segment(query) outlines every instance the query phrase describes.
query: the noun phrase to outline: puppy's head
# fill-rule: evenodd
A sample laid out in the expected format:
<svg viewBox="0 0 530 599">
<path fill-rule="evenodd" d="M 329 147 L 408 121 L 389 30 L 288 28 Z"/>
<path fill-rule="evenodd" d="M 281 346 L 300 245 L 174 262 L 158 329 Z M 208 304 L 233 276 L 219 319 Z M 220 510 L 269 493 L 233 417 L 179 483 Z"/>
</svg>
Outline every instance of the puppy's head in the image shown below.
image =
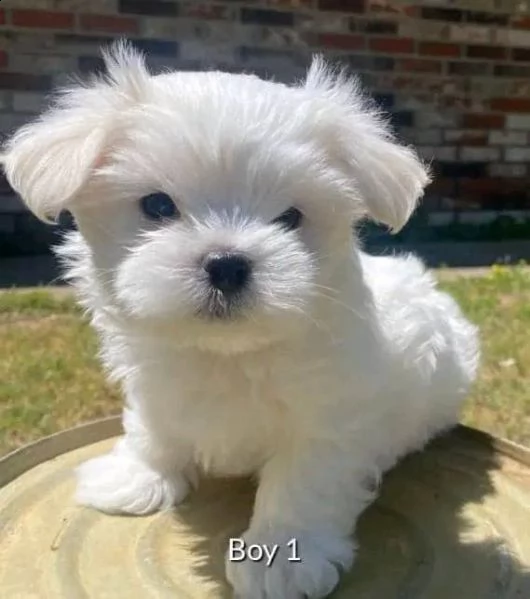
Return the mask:
<svg viewBox="0 0 530 599">
<path fill-rule="evenodd" d="M 215 72 L 148 75 L 141 56 L 122 44 L 106 55 L 107 76 L 62 92 L 53 107 L 36 122 L 24 127 L 8 142 L 2 158 L 9 182 L 38 217 L 51 220 L 64 208 L 74 213 L 82 240 L 66 245 L 88 290 L 108 312 L 133 325 L 173 334 L 180 342 L 225 351 L 242 351 L 278 340 L 310 324 L 320 290 L 338 287 L 337 266 L 350 252 L 352 221 L 367 215 L 397 231 L 410 216 L 429 177 L 413 152 L 395 143 L 385 122 L 361 96 L 355 82 L 331 72 L 316 58 L 303 85 L 289 87 L 250 76 Z"/>
</svg>

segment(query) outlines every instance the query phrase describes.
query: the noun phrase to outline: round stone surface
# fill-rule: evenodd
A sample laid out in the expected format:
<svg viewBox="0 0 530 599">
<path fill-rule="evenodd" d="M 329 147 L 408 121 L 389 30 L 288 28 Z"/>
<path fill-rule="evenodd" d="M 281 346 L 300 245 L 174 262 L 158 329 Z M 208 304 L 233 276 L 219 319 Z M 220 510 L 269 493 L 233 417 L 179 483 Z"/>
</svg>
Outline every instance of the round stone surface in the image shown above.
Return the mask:
<svg viewBox="0 0 530 599">
<path fill-rule="evenodd" d="M 118 419 L 108 419 L 52 436 L 18 451 L 0 461 L 0 597 L 12 599 L 183 599 L 228 598 L 232 596 L 223 574 L 224 553 L 230 537 L 237 537 L 246 527 L 252 507 L 253 487 L 245 480 L 205 480 L 178 510 L 147 517 L 114 517 L 76 506 L 73 501 L 74 483 L 73 469 L 84 460 L 109 450 L 120 432 Z M 333 599 L 530 599 L 530 451 L 468 429 L 460 428 L 407 459 L 385 477 L 378 501 L 360 518 L 357 535 L 360 549 L 352 571 L 344 575 Z"/>
</svg>

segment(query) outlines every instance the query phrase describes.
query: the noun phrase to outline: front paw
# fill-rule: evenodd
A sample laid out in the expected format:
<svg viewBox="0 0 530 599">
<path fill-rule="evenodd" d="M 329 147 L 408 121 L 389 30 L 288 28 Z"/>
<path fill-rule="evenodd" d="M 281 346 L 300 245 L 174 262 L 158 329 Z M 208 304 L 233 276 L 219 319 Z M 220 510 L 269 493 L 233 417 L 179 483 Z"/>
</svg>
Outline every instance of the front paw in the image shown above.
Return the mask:
<svg viewBox="0 0 530 599">
<path fill-rule="evenodd" d="M 77 483 L 76 499 L 78 503 L 95 508 L 104 512 L 114 514 L 120 513 L 124 514 L 145 515 L 161 509 L 167 509 L 183 500 L 188 491 L 188 484 L 184 478 L 178 477 L 168 479 L 152 469 L 146 464 L 132 456 L 118 453 L 112 453 L 90 460 L 81 465 L 77 470 Z"/>
<path fill-rule="evenodd" d="M 319 599 L 330 594 L 339 582 L 339 569 L 350 569 L 354 555 L 354 544 L 350 538 L 337 536 L 326 533 L 309 532 L 288 534 L 284 528 L 278 528 L 276 533 L 261 534 L 248 530 L 241 539 L 232 539 L 226 555 L 226 570 L 227 578 L 234 590 L 235 598 L 240 599 Z"/>
</svg>

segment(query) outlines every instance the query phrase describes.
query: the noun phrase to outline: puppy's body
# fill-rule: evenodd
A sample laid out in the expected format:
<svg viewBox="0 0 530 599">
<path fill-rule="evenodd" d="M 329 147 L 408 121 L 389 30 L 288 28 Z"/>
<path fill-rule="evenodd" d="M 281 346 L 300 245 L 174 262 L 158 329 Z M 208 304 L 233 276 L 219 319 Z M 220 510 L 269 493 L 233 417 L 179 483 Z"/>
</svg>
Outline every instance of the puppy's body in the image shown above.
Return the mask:
<svg viewBox="0 0 530 599">
<path fill-rule="evenodd" d="M 301 335 L 255 351 L 212 352 L 207 349 L 172 346 L 171 336 L 132 336 L 96 310 L 96 320 L 104 338 L 105 362 L 117 374 L 134 368 L 127 376 L 127 406 L 153 428 L 155 439 L 166 439 L 169 446 L 178 440 L 188 445 L 184 459 L 213 474 L 221 476 L 255 474 L 282 445 L 293 441 L 293 433 L 299 428 L 305 433 L 335 437 L 338 443 L 357 443 L 360 437 L 380 469 L 389 467 L 402 453 L 419 447 L 434 434 L 454 424 L 472 376 L 469 370 L 476 359 L 475 330 L 463 320 L 454 300 L 436 290 L 434 280 L 414 257 L 371 257 L 353 248 L 357 258 L 345 266 L 352 271 L 343 275 L 344 293 L 331 296 L 330 314 Z M 346 446 L 348 460 L 353 464 L 356 455 Z M 348 290 L 347 274 L 356 292 Z M 365 288 L 359 291 L 359 279 L 364 280 Z M 357 304 L 351 301 L 352 295 L 359 295 Z"/>
<path fill-rule="evenodd" d="M 271 568 L 252 562 L 227 563 L 227 574 L 237 593 L 245 598 L 284 599 L 325 596 L 338 583 L 337 567 L 351 564 L 355 547 L 350 537 L 357 517 L 374 495 L 374 481 L 401 456 L 457 421 L 459 407 L 476 372 L 477 334 L 448 296 L 440 292 L 415 258 L 376 258 L 362 254 L 351 234 L 351 223 L 365 213 L 397 229 L 406 221 L 428 177 L 412 152 L 395 144 L 381 120 L 361 102 L 357 92 L 346 80 L 332 78 L 316 62 L 304 86 L 291 89 L 254 78 L 215 74 L 177 74 L 149 77 L 137 57 L 118 53 L 111 65 L 111 80 L 95 89 L 76 91 L 57 112 L 13 138 L 5 158 L 9 179 L 37 214 L 69 206 L 80 228 L 60 252 L 102 339 L 104 364 L 124 388 L 127 406 L 123 416 L 126 434 L 111 454 L 88 462 L 79 471 L 78 500 L 108 512 L 147 513 L 180 502 L 202 471 L 217 475 L 257 474 L 259 483 L 253 517 L 245 537 L 250 542 L 284 545 L 292 537 L 299 539 L 302 562 L 292 563 L 282 553 Z M 221 254 L 243 260 L 252 273 L 234 296 L 214 288 L 204 270 Z M 159 189 L 176 200 L 178 215 L 153 224 L 140 213 L 137 199 Z M 292 224 L 292 205 L 301 211 L 304 221 Z M 55 178 L 46 178 L 55 166 Z"/>
</svg>

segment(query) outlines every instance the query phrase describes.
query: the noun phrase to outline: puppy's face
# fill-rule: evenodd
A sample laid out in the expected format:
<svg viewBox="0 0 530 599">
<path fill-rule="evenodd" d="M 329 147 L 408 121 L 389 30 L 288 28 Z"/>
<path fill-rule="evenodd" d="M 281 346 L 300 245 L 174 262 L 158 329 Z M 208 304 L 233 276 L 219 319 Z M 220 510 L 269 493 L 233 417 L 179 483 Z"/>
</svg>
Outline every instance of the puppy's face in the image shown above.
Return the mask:
<svg viewBox="0 0 530 599">
<path fill-rule="evenodd" d="M 81 232 L 91 248 L 98 278 L 104 282 L 108 297 L 130 319 L 177 332 L 179 340 L 234 350 L 271 342 L 311 323 L 313 309 L 326 281 L 325 263 L 336 254 L 336 244 L 350 243 L 350 218 L 343 200 L 344 177 L 331 162 L 323 142 L 315 135 L 313 118 L 308 110 L 293 123 L 293 90 L 248 77 L 198 74 L 191 76 L 169 75 L 150 79 L 141 104 L 130 107 L 117 136 L 97 172 L 78 197 L 75 212 Z"/>
<path fill-rule="evenodd" d="M 42 217 L 66 207 L 74 213 L 88 251 L 83 253 L 90 284 L 99 288 L 108 308 L 133 325 L 175 335 L 181 343 L 222 351 L 243 351 L 282 339 L 313 324 L 319 303 L 341 283 L 335 280 L 336 265 L 349 253 L 351 221 L 367 213 L 397 229 L 406 221 L 428 177 L 412 152 L 396 145 L 377 116 L 365 107 L 351 83 L 328 76 L 319 61 L 315 62 L 304 86 L 292 88 L 251 77 L 214 73 L 176 73 L 150 77 L 138 56 L 120 47 L 107 59 L 110 79 L 70 91 L 48 115 L 12 138 L 4 158 L 8 178 L 33 210 Z M 70 244 L 67 253 L 79 252 L 80 245 Z"/>
</svg>

